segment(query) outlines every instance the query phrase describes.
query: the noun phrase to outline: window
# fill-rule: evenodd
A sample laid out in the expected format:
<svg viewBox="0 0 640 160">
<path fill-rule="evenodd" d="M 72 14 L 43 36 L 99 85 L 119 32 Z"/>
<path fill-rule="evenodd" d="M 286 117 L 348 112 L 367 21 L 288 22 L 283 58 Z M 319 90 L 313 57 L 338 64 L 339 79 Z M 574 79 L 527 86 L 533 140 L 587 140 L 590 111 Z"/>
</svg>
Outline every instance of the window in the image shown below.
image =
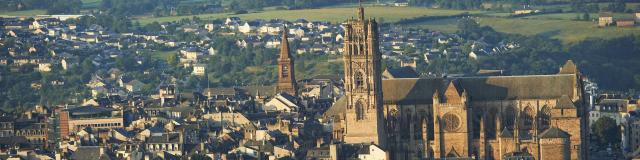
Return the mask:
<svg viewBox="0 0 640 160">
<path fill-rule="evenodd" d="M 508 129 L 512 129 L 514 128 L 514 124 L 516 116 L 516 112 L 514 107 L 508 107 L 505 109 L 504 118 L 502 124 L 508 128 Z"/>
<path fill-rule="evenodd" d="M 545 106 L 541 107 L 543 108 L 538 112 L 539 126 L 539 130 L 542 131 L 548 128 L 549 128 L 550 124 L 550 111 L 549 107 L 545 105 Z"/>
<path fill-rule="evenodd" d="M 289 73 L 288 75 L 289 71 L 289 69 L 287 65 L 283 65 L 282 68 L 282 74 L 281 72 L 283 78 L 284 77 L 288 77 Z"/>
<path fill-rule="evenodd" d="M 361 101 L 359 100 L 358 100 L 355 105 L 356 119 L 357 120 L 364 120 L 365 118 L 365 114 L 364 107 Z"/>
<path fill-rule="evenodd" d="M 533 123 L 533 117 L 534 113 L 531 107 L 527 106 L 524 110 L 523 115 L 523 121 L 524 126 L 526 129 L 530 129 L 532 127 Z"/>
<path fill-rule="evenodd" d="M 361 72 L 357 71 L 356 72 L 354 75 L 354 82 L 355 88 L 363 88 L 364 82 L 363 78 L 363 74 Z"/>
</svg>

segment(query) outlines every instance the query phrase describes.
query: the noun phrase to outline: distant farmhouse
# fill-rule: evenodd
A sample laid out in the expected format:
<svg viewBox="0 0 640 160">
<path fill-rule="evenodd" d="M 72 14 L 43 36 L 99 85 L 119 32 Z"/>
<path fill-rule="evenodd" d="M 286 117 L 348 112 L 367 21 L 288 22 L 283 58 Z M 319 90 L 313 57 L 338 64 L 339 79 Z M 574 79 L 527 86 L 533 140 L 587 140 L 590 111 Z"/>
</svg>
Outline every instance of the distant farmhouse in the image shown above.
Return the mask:
<svg viewBox="0 0 640 160">
<path fill-rule="evenodd" d="M 614 17 L 612 13 L 604 12 L 605 13 L 600 13 L 599 17 L 598 26 L 601 27 L 614 26 L 614 25 L 618 27 L 634 27 L 636 23 L 636 21 L 639 21 L 640 12 L 635 14 L 635 19 L 626 17 L 627 18 L 618 18 L 614 19 Z"/>
<path fill-rule="evenodd" d="M 614 21 L 613 20 L 613 15 L 610 13 L 600 13 L 599 18 L 598 26 L 600 27 L 604 27 L 612 25 Z"/>
</svg>

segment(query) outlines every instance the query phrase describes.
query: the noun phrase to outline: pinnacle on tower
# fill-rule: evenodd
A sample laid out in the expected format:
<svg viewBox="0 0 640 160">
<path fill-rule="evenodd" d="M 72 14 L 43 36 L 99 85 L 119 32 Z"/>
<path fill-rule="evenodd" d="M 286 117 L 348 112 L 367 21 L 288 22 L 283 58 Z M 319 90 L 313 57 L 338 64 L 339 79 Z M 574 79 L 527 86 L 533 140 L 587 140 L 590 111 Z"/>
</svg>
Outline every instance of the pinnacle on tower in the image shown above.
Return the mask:
<svg viewBox="0 0 640 160">
<path fill-rule="evenodd" d="M 362 5 L 362 0 L 359 0 L 359 4 L 358 13 L 359 19 L 360 21 L 364 21 L 364 9 Z"/>
</svg>

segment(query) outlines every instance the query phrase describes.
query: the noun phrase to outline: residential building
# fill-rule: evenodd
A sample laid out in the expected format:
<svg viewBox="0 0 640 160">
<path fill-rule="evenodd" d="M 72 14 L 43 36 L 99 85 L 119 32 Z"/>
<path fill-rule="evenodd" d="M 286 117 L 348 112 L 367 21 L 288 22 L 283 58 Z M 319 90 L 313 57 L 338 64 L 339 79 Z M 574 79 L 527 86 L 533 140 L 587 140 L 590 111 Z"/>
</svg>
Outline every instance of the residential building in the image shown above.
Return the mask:
<svg viewBox="0 0 640 160">
<path fill-rule="evenodd" d="M 613 19 L 613 15 L 610 13 L 600 13 L 599 18 L 598 26 L 600 27 L 604 27 L 612 25 L 614 21 Z"/>
<path fill-rule="evenodd" d="M 616 20 L 616 26 L 619 27 L 634 27 L 635 25 L 635 20 L 633 19 L 618 19 L 620 20 Z"/>
<path fill-rule="evenodd" d="M 206 65 L 204 64 L 195 64 L 194 66 L 193 64 L 193 69 L 192 74 L 199 76 L 204 76 L 206 73 Z"/>
<path fill-rule="evenodd" d="M 0 117 L 0 137 L 11 137 L 15 135 L 14 132 L 14 120 L 12 117 L 8 117 L 4 116 L 2 117 Z"/>
<path fill-rule="evenodd" d="M 603 117 L 608 117 L 615 120 L 617 125 L 625 124 L 630 115 L 628 111 L 629 111 L 627 107 L 629 103 L 629 99 L 622 99 L 608 98 L 604 97 L 599 99 L 593 107 L 589 112 L 589 123 L 590 127 L 593 124 L 599 119 Z"/>
</svg>

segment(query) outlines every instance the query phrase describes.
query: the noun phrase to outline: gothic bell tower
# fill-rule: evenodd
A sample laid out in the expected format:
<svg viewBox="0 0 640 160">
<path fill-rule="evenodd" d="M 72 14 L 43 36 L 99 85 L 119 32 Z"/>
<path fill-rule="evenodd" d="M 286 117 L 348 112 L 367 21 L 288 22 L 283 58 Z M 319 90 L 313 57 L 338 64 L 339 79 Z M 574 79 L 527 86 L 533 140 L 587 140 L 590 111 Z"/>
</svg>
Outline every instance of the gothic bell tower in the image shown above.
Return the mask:
<svg viewBox="0 0 640 160">
<path fill-rule="evenodd" d="M 278 83 L 275 90 L 279 93 L 285 92 L 293 96 L 297 96 L 297 87 L 295 79 L 294 65 L 294 61 L 291 56 L 289 52 L 288 40 L 287 33 L 287 29 L 285 26 L 282 33 L 281 48 L 280 54 L 278 60 Z"/>
<path fill-rule="evenodd" d="M 345 115 L 346 127 L 344 141 L 347 143 L 364 143 L 369 144 L 373 143 L 385 148 L 386 146 L 386 137 L 383 117 L 381 67 L 381 55 L 379 51 L 378 30 L 376 21 L 373 19 L 365 19 L 364 14 L 364 9 L 361 5 L 358 9 L 358 18 L 349 20 L 345 26 L 344 51 L 343 58 L 344 62 L 345 84 L 345 88 L 347 103 L 347 107 Z"/>
</svg>

